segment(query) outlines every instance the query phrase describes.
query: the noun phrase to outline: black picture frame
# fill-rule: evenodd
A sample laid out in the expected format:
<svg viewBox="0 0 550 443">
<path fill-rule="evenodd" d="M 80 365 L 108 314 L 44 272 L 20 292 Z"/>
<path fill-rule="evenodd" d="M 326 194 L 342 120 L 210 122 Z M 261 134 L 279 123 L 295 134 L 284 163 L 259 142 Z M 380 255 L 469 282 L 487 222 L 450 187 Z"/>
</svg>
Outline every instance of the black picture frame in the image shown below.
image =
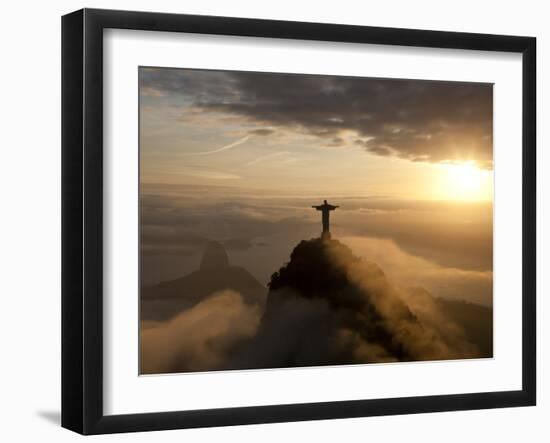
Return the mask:
<svg viewBox="0 0 550 443">
<path fill-rule="evenodd" d="M 524 406 L 536 405 L 536 55 L 536 38 L 525 37 L 432 31 L 190 15 L 84 9 L 63 16 L 62 21 L 62 426 L 83 434 L 94 434 L 293 421 Z M 103 251 L 103 147 L 103 30 L 108 28 L 324 41 L 509 52 L 522 54 L 523 77 L 522 118 L 523 189 L 522 278 L 522 390 L 493 392 L 297 404 L 289 404 L 122 415 L 103 415 L 103 310 L 102 287 Z"/>
</svg>

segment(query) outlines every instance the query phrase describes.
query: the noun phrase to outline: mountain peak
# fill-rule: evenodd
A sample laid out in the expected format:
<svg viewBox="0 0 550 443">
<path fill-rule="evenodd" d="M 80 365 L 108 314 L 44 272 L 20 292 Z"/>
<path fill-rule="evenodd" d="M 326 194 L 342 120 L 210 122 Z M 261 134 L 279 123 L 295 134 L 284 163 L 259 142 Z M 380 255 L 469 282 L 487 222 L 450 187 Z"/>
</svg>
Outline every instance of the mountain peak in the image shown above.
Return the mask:
<svg viewBox="0 0 550 443">
<path fill-rule="evenodd" d="M 229 266 L 229 260 L 228 255 L 223 245 L 216 241 L 210 241 L 207 245 L 203 253 L 200 264 L 200 270 L 210 270 L 215 269 L 224 268 Z"/>
</svg>

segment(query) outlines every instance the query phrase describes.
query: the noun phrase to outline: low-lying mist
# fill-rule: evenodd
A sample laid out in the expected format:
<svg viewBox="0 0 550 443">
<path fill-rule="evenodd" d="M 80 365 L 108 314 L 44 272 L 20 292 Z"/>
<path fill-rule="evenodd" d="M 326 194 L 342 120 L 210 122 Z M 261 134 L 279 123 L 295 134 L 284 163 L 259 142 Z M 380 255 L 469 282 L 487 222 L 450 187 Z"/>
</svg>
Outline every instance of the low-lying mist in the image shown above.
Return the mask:
<svg viewBox="0 0 550 443">
<path fill-rule="evenodd" d="M 217 292 L 168 320 L 160 322 L 143 322 L 141 334 L 141 373 L 153 373 L 351 364 L 492 357 L 492 309 L 463 302 L 455 306 L 419 287 L 415 279 L 394 284 L 379 265 L 356 256 L 348 246 L 336 240 L 313 239 L 300 242 L 294 249 L 288 262 L 271 276 L 266 306 L 246 304 L 238 292 L 227 290 Z M 469 321 L 469 312 L 474 322 L 491 320 L 481 330 Z"/>
</svg>

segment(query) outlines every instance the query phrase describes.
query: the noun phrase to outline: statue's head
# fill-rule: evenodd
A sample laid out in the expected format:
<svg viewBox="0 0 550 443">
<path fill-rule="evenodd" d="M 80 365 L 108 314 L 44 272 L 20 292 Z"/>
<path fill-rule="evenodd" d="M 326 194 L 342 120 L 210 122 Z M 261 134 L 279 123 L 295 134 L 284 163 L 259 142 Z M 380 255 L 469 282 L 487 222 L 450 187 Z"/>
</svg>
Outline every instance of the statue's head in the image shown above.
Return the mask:
<svg viewBox="0 0 550 443">
<path fill-rule="evenodd" d="M 325 204 L 327 204 L 327 200 L 325 198 L 324 203 Z"/>
</svg>

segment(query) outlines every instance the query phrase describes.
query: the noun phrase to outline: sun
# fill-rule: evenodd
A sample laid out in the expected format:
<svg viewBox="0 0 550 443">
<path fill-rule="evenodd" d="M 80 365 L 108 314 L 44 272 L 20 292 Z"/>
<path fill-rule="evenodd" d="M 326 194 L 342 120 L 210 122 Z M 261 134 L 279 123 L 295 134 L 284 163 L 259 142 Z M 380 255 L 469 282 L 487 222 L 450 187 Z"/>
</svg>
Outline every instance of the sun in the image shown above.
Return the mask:
<svg viewBox="0 0 550 443">
<path fill-rule="evenodd" d="M 443 169 L 441 179 L 441 190 L 444 198 L 452 200 L 492 200 L 492 171 L 480 169 L 472 162 L 466 162 L 464 163 L 457 163 L 440 165 Z"/>
</svg>

